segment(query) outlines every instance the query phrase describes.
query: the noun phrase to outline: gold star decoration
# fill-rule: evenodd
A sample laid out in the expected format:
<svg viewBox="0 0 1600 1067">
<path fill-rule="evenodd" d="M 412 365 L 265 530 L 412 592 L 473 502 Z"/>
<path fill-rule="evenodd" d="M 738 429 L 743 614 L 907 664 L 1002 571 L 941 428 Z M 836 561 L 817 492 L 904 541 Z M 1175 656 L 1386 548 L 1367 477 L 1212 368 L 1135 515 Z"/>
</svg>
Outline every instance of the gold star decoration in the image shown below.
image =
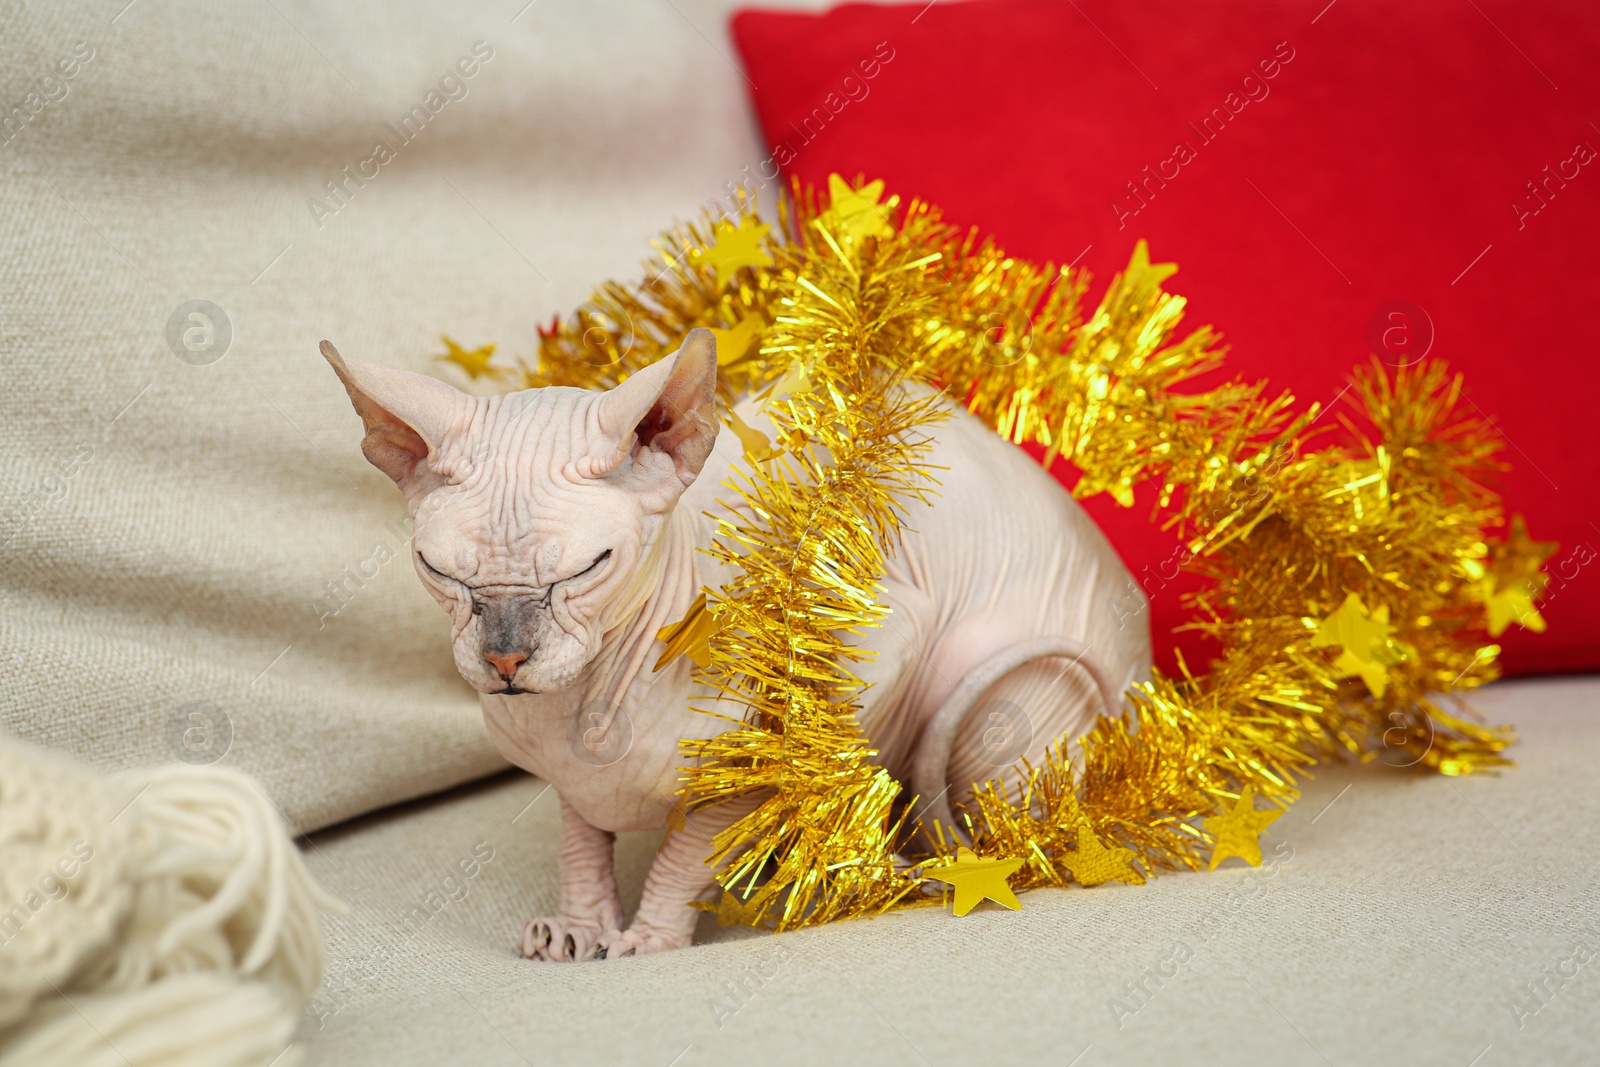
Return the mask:
<svg viewBox="0 0 1600 1067">
<path fill-rule="evenodd" d="M 745 316 L 731 329 L 708 327 L 717 341 L 718 365 L 725 368 L 742 360 L 760 338 L 767 325 L 758 313 L 750 313 Z"/>
<path fill-rule="evenodd" d="M 779 439 L 784 450 L 793 453 L 799 453 L 809 442 L 809 436 L 801 427 L 796 427 Z"/>
<path fill-rule="evenodd" d="M 710 665 L 709 639 L 720 629 L 721 622 L 707 610 L 707 597 L 703 591 L 690 607 L 684 618 L 661 629 L 656 636 L 667 645 L 653 669 L 657 671 L 680 655 L 687 654 L 695 664 L 703 669 Z"/>
<path fill-rule="evenodd" d="M 1128 282 L 1141 286 L 1158 287 L 1168 278 L 1177 272 L 1178 264 L 1174 262 L 1150 263 L 1147 241 L 1139 238 L 1125 272 Z"/>
<path fill-rule="evenodd" d="M 708 265 L 716 270 L 718 287 L 726 287 L 741 268 L 774 266 L 774 259 L 760 246 L 771 226 L 760 222 L 752 216 L 746 216 L 737 226 L 726 220 L 719 222 L 714 231 L 714 241 L 711 248 L 691 250 L 689 257 L 695 264 Z"/>
<path fill-rule="evenodd" d="M 1060 864 L 1070 872 L 1075 880 L 1087 887 L 1096 886 L 1112 880 L 1133 884 L 1145 884 L 1146 878 L 1131 864 L 1135 854 L 1130 849 L 1104 846 L 1094 832 L 1088 820 L 1081 820 L 1078 828 L 1075 851 L 1060 856 Z"/>
<path fill-rule="evenodd" d="M 1490 544 L 1487 564 L 1468 560 L 1468 570 L 1477 580 L 1478 594 L 1485 605 L 1490 636 L 1500 637 L 1514 622 L 1535 632 L 1544 632 L 1546 624 L 1535 603 L 1546 587 L 1550 576 L 1542 570 L 1544 562 L 1558 549 L 1558 541 L 1534 541 L 1529 535 L 1524 517 L 1519 514 L 1512 518 L 1505 543 Z"/>
<path fill-rule="evenodd" d="M 763 400 L 768 403 L 788 394 L 802 394 L 810 392 L 814 387 L 814 383 L 804 363 L 797 358 L 792 360 L 785 372 L 764 395 Z"/>
<path fill-rule="evenodd" d="M 446 355 L 435 357 L 440 360 L 453 363 L 459 367 L 473 380 L 483 377 L 497 378 L 501 377 L 500 368 L 490 367 L 490 360 L 497 347 L 491 343 L 469 351 L 447 336 L 441 338 L 447 349 Z"/>
<path fill-rule="evenodd" d="M 889 220 L 893 203 L 879 203 L 885 188 L 884 180 L 875 180 L 856 190 L 838 174 L 829 174 L 830 209 L 821 217 L 843 241 L 856 241 L 868 237 L 887 237 L 894 232 Z"/>
<path fill-rule="evenodd" d="M 724 888 L 716 904 L 701 901 L 692 902 L 691 906 L 715 915 L 719 926 L 741 926 L 764 927 L 770 911 L 770 901 L 757 904 L 743 898 L 732 888 Z"/>
<path fill-rule="evenodd" d="M 1256 811 L 1253 806 L 1254 788 L 1248 785 L 1243 789 L 1233 810 L 1226 814 L 1208 817 L 1203 820 L 1204 829 L 1213 836 L 1215 843 L 1208 868 L 1213 871 L 1225 859 L 1231 856 L 1238 856 L 1253 866 L 1259 866 L 1262 860 L 1259 843 L 1259 835 L 1282 814 L 1281 810 L 1267 809 Z"/>
<path fill-rule="evenodd" d="M 1544 632 L 1547 624 L 1537 608 L 1533 595 L 1526 586 L 1519 587 L 1495 588 L 1492 578 L 1484 578 L 1479 584 L 1480 595 L 1485 604 L 1488 630 L 1491 636 L 1499 637 L 1514 623 L 1534 632 Z"/>
<path fill-rule="evenodd" d="M 741 441 L 745 460 L 753 465 L 770 459 L 782 453 L 784 449 L 773 447 L 770 440 L 766 434 L 750 426 L 741 419 L 731 406 L 726 412 L 728 425 Z"/>
<path fill-rule="evenodd" d="M 956 916 L 964 916 L 986 898 L 1012 910 L 1020 910 L 1021 904 L 1006 880 L 1024 863 L 1021 859 L 980 859 L 969 849 L 963 846 L 958 848 L 956 861 L 948 865 L 923 869 L 926 878 L 947 883 L 955 889 L 953 912 Z"/>
<path fill-rule="evenodd" d="M 1391 638 L 1396 629 L 1389 624 L 1388 605 L 1380 605 L 1369 613 L 1357 594 L 1350 592 L 1339 608 L 1317 623 L 1317 631 L 1309 643 L 1316 648 L 1339 646 L 1342 651 L 1332 666 L 1342 672 L 1341 677 L 1359 676 L 1374 697 L 1382 697 L 1388 682 L 1388 668 L 1406 657 Z"/>
</svg>

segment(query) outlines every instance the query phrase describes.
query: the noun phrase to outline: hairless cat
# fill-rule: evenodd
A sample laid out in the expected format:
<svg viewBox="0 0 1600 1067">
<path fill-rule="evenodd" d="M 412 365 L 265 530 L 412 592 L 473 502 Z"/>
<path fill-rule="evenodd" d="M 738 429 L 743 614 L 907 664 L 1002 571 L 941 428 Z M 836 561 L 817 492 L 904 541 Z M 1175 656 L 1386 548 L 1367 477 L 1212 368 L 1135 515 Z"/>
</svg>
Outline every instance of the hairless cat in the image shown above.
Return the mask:
<svg viewBox="0 0 1600 1067">
<path fill-rule="evenodd" d="M 480 695 L 489 733 L 506 759 L 552 783 L 560 799 L 559 913 L 526 921 L 520 942 L 524 956 L 551 961 L 609 959 L 687 946 L 700 913 L 690 905 L 716 893 L 709 841 L 761 798 L 750 797 L 694 811 L 664 839 L 647 876 L 637 915 L 626 925 L 613 872 L 614 834 L 667 827 L 674 808 L 682 741 L 729 729 L 728 720 L 692 710 L 709 707 L 739 720 L 742 712 L 695 678 L 685 655 L 653 670 L 664 649 L 657 632 L 684 617 L 702 587 L 718 587 L 733 576 L 703 551 L 732 505 L 718 500 L 719 486 L 745 459 L 731 434 L 718 439 L 715 336 L 695 328 L 677 350 L 605 392 L 553 386 L 478 398 L 423 375 L 341 357 L 328 341 L 321 346 L 364 423 L 363 454 L 400 486 L 414 519 L 413 560 L 423 584 L 451 617 L 455 664 Z M 907 502 L 908 520 L 881 582 L 885 624 L 850 639 L 876 654 L 856 669 L 866 684 L 858 723 L 886 768 L 916 792 L 924 819 L 955 828 L 950 809 L 980 779 L 1017 786 L 1016 761 L 1083 734 L 1097 713 L 1121 710 L 1119 693 L 1150 670 L 1150 646 L 1142 593 L 1091 519 L 1039 465 L 962 409 L 933 426 L 930 462 L 940 468 L 933 506 Z M 734 408 L 747 424 L 770 431 L 759 404 L 747 397 Z"/>
</svg>

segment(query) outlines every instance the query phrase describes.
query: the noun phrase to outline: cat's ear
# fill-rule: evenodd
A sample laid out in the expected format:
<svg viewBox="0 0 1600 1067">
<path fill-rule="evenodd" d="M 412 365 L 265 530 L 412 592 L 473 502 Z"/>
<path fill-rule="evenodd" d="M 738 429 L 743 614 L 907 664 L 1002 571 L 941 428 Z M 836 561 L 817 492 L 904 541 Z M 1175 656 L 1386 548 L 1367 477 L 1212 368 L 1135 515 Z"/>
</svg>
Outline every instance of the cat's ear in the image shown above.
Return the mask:
<svg viewBox="0 0 1600 1067">
<path fill-rule="evenodd" d="M 701 471 L 713 447 L 718 429 L 715 406 L 718 367 L 715 337 L 708 329 L 692 328 L 678 351 L 643 369 L 601 396 L 591 412 L 602 439 L 618 462 L 631 451 L 637 461 L 646 452 L 670 458 L 673 472 L 683 487 L 689 485 Z"/>
<path fill-rule="evenodd" d="M 368 460 L 395 481 L 408 496 L 430 472 L 426 460 L 438 449 L 445 434 L 458 423 L 462 409 L 471 399 L 448 384 L 427 376 L 364 361 L 343 359 L 330 342 L 324 340 L 319 348 L 343 384 L 366 430 L 361 449 Z"/>
</svg>

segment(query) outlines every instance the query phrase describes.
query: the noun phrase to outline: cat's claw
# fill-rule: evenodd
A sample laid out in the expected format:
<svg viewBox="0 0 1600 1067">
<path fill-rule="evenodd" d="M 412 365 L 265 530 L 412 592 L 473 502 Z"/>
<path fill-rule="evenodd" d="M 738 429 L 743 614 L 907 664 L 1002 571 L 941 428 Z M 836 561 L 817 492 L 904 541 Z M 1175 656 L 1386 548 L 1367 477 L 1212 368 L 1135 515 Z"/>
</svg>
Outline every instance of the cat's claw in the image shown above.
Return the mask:
<svg viewBox="0 0 1600 1067">
<path fill-rule="evenodd" d="M 552 962 L 575 962 L 595 958 L 606 958 L 601 943 L 605 931 L 601 925 L 580 920 L 553 917 L 530 919 L 525 923 L 520 944 L 521 953 L 526 958 Z"/>
<path fill-rule="evenodd" d="M 613 930 L 606 933 L 596 951 L 594 959 L 617 959 L 656 953 L 687 947 L 692 939 L 688 936 L 676 936 L 658 931 L 643 930 L 636 927 L 625 931 Z"/>
</svg>

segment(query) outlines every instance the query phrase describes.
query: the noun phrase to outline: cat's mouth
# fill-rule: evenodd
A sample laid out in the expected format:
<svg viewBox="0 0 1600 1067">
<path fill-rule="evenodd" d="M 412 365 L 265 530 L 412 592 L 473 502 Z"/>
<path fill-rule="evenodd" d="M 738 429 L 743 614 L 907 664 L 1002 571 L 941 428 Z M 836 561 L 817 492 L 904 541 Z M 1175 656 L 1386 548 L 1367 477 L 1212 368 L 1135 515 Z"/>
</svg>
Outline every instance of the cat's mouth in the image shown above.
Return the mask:
<svg viewBox="0 0 1600 1067">
<path fill-rule="evenodd" d="M 531 690 L 520 688 L 514 685 L 508 685 L 504 688 L 499 690 L 493 691 L 493 695 L 521 695 L 533 693 L 537 693 L 537 690 Z"/>
</svg>

